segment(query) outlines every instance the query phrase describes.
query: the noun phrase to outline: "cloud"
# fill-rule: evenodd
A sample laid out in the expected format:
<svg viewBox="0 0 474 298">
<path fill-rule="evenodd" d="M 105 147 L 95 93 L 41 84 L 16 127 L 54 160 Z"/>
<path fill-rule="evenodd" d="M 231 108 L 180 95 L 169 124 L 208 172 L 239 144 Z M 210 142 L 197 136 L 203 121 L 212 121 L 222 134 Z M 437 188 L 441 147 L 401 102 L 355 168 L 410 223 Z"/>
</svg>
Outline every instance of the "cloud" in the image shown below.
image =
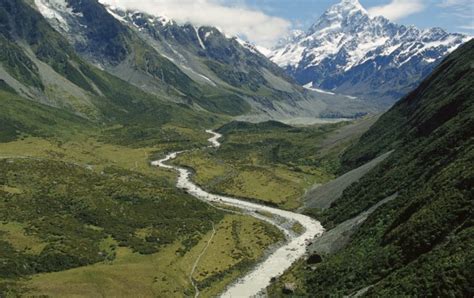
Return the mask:
<svg viewBox="0 0 474 298">
<path fill-rule="evenodd" d="M 469 23 L 471 24 L 463 25 L 459 26 L 458 28 L 465 30 L 469 30 L 474 31 L 474 23 Z"/>
<path fill-rule="evenodd" d="M 239 36 L 259 45 L 268 46 L 274 45 L 282 36 L 286 35 L 291 26 L 290 22 L 284 19 L 267 15 L 264 12 L 246 7 L 241 1 L 233 5 L 227 4 L 221 0 L 182 0 L 178 1 L 174 0 L 100 0 L 101 3 L 108 4 L 116 7 L 143 11 L 156 16 L 166 16 L 173 19 L 179 23 L 184 23 L 189 22 L 198 26 L 208 25 L 217 27 L 227 34 L 234 36 Z"/>
<path fill-rule="evenodd" d="M 419 12 L 424 11 L 425 7 L 422 0 L 392 0 L 391 2 L 385 5 L 378 6 L 372 7 L 368 10 L 371 15 L 378 16 L 383 16 L 393 21 L 400 19 Z M 445 0 L 448 1 L 457 1 L 455 0 Z"/>
<path fill-rule="evenodd" d="M 474 2 L 471 0 L 444 0 L 436 6 L 438 6 L 444 9 L 444 15 L 455 17 L 459 22 L 465 22 L 465 24 L 456 27 L 463 30 L 474 31 Z"/>
<path fill-rule="evenodd" d="M 464 30 L 467 30 L 474 31 L 474 21 L 471 21 L 470 23 L 463 25 L 457 27 Z"/>
<path fill-rule="evenodd" d="M 441 2 L 437 4 L 437 6 L 443 8 L 445 11 L 445 13 L 452 14 L 458 17 L 460 17 L 472 20 L 474 17 L 474 2 L 471 1 L 473 0 L 442 0 Z"/>
<path fill-rule="evenodd" d="M 471 1 L 473 0 L 442 0 L 441 3 L 438 4 L 439 7 L 447 7 L 460 6 L 471 5 L 472 5 L 472 3 Z M 472 6 L 471 6 L 471 10 L 472 8 Z"/>
</svg>

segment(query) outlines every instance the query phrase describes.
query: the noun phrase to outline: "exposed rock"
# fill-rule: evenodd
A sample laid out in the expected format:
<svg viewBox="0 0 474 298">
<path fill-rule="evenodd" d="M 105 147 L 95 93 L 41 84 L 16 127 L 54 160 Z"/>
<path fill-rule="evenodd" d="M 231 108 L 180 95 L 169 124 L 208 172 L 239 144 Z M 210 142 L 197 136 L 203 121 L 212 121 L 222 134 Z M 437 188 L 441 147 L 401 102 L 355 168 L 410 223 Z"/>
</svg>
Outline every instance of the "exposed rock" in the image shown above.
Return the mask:
<svg viewBox="0 0 474 298">
<path fill-rule="evenodd" d="M 323 261 L 322 257 L 318 254 L 313 254 L 307 259 L 306 263 L 310 265 L 313 264 L 317 264 L 322 262 Z"/>
<path fill-rule="evenodd" d="M 284 288 L 283 286 L 282 292 L 285 294 L 293 294 L 295 291 L 297 287 L 296 286 L 294 283 L 285 283 Z"/>
</svg>

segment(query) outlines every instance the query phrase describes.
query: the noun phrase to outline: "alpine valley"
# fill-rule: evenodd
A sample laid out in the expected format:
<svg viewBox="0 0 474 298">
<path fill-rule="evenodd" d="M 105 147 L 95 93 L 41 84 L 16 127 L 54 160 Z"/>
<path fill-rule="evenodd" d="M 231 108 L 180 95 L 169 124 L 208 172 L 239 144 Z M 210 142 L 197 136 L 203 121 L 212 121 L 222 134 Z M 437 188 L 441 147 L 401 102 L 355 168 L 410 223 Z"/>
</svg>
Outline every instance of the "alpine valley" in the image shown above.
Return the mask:
<svg viewBox="0 0 474 298">
<path fill-rule="evenodd" d="M 95 0 L 0 0 L 0 297 L 224 297 L 429 296 L 472 297 L 474 293 L 474 190 L 474 42 L 468 36 L 446 32 L 439 28 L 421 30 L 369 15 L 357 0 L 344 0 L 328 9 L 307 32 L 295 32 L 270 51 L 228 34 L 216 27 L 182 23 L 165 16 Z"/>
</svg>

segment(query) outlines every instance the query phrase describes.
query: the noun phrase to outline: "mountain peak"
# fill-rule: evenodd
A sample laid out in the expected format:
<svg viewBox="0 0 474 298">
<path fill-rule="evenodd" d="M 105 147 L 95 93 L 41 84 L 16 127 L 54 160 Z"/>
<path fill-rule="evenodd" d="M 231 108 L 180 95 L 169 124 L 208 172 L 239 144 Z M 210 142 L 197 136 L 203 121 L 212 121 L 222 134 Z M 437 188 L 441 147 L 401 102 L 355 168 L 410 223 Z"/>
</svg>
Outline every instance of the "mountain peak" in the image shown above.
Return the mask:
<svg viewBox="0 0 474 298">
<path fill-rule="evenodd" d="M 334 29 L 354 26 L 362 21 L 366 21 L 370 19 L 370 17 L 368 13 L 358 0 L 342 0 L 342 1 L 332 6 L 327 10 L 324 13 L 310 29 L 309 32 L 311 34 L 320 31 L 321 29 L 325 29 L 330 28 Z"/>
<path fill-rule="evenodd" d="M 415 86 L 411 82 L 422 79 L 441 59 L 469 38 L 460 34 L 451 34 L 439 28 L 434 28 L 421 30 L 413 26 L 398 25 L 381 16 L 371 17 L 357 0 L 343 0 L 328 9 L 305 34 L 298 35 L 293 39 L 287 39 L 286 43 L 277 46 L 270 56 L 273 62 L 284 68 L 303 85 L 311 83 L 312 87 L 345 93 L 350 86 L 354 90 L 362 90 L 349 94 L 358 97 L 384 98 L 388 104 Z M 383 86 L 387 89 L 377 96 L 363 90 L 371 89 L 371 86 Z M 399 76 L 400 80 L 393 80 L 393 76 Z M 405 82 L 401 84 L 396 83 L 390 84 L 394 82 Z M 414 78 L 413 73 L 419 74 Z"/>
<path fill-rule="evenodd" d="M 325 14 L 331 14 L 338 13 L 342 15 L 348 15 L 360 12 L 364 14 L 368 14 L 368 13 L 358 0 L 342 0 L 342 1 L 332 6 L 327 10 Z"/>
<path fill-rule="evenodd" d="M 361 4 L 360 4 L 359 0 L 340 0 L 342 1 L 335 5 L 336 6 L 340 5 L 339 6 L 355 8 L 362 10 L 365 10 Z"/>
</svg>

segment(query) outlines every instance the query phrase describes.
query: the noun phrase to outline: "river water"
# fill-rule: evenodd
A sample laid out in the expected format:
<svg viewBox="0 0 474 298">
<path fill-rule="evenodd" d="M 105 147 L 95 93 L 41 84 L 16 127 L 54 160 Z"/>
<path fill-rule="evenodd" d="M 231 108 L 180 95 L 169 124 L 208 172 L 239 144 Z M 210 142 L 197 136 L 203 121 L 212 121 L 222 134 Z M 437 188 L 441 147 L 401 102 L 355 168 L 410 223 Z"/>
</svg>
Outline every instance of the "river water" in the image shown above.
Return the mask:
<svg viewBox="0 0 474 298">
<path fill-rule="evenodd" d="M 325 230 L 319 222 L 305 215 L 267 206 L 230 197 L 212 194 L 207 192 L 191 181 L 191 171 L 178 167 L 166 163 L 185 151 L 169 153 L 165 158 L 152 162 L 152 165 L 168 169 L 172 169 L 178 172 L 179 176 L 176 184 L 178 188 L 186 190 L 189 194 L 203 201 L 225 205 L 242 209 L 248 212 L 258 218 L 262 219 L 261 215 L 254 212 L 263 212 L 267 214 L 271 214 L 275 220 L 266 220 L 276 226 L 285 233 L 287 240 L 282 246 L 275 250 L 264 260 L 246 275 L 228 287 L 221 296 L 224 297 L 249 297 L 262 295 L 265 288 L 271 283 L 271 279 L 280 275 L 296 261 L 305 255 L 307 246 L 314 238 L 320 236 Z M 210 146 L 216 148 L 220 147 L 219 139 L 223 136 L 211 130 L 205 131 L 213 136 L 209 140 Z M 304 233 L 296 235 L 291 228 L 295 223 L 299 223 L 304 229 Z"/>
</svg>

